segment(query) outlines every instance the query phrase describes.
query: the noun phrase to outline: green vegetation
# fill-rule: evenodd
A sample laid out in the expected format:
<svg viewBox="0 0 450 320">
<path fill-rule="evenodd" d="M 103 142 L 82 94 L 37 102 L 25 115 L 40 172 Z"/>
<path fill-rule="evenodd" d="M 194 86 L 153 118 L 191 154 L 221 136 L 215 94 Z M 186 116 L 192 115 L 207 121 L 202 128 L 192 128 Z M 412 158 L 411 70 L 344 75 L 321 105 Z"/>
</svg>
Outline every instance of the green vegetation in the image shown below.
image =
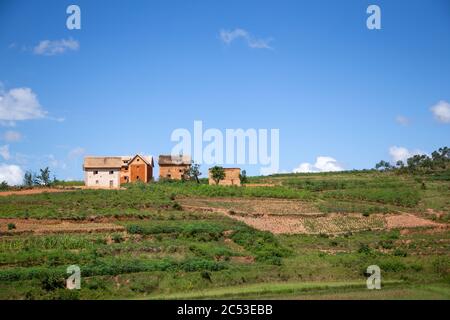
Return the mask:
<svg viewBox="0 0 450 320">
<path fill-rule="evenodd" d="M 337 294 L 348 292 L 364 293 L 365 278 L 364 272 L 368 265 L 378 264 L 383 272 L 383 287 L 399 290 L 430 284 L 440 287 L 441 293 L 434 293 L 439 298 L 449 298 L 449 271 L 448 246 L 441 247 L 438 241 L 450 242 L 450 233 L 401 235 L 397 232 L 376 231 L 325 237 L 321 235 L 274 235 L 256 230 L 230 219 L 219 216 L 197 216 L 198 219 L 184 220 L 181 215 L 171 219 L 156 219 L 119 222 L 128 229 L 128 235 L 118 234 L 71 234 L 12 236 L 0 238 L 0 298 L 64 299 L 131 298 L 183 298 L 291 296 L 310 294 Z M 66 268 L 72 264 L 80 265 L 82 275 L 82 290 L 70 294 L 60 286 L 66 275 Z"/>
<path fill-rule="evenodd" d="M 450 148 L 446 147 L 442 147 L 432 153 L 430 157 L 424 154 L 418 154 L 411 157 L 406 160 L 406 165 L 403 161 L 399 161 L 394 165 L 393 165 L 386 161 L 382 160 L 375 165 L 375 169 L 379 170 L 390 171 L 395 171 L 402 174 L 423 172 L 424 173 L 431 173 L 435 172 L 444 171 L 450 168 Z"/>
<path fill-rule="evenodd" d="M 0 222 L 0 299 L 100 299 L 123 298 L 153 299 L 176 298 L 329 298 L 450 299 L 450 233 L 447 229 L 436 232 L 418 228 L 403 232 L 385 229 L 382 214 L 412 213 L 442 224 L 448 223 L 450 212 L 450 172 L 446 170 L 400 174 L 394 170 L 382 171 L 372 170 L 334 173 L 279 175 L 264 177 L 248 177 L 248 183 L 265 184 L 260 187 L 225 187 L 190 181 L 127 185 L 125 190 L 76 190 L 65 192 L 7 196 L 0 197 L 0 218 L 70 219 L 74 222 L 106 222 L 124 226 L 124 231 L 84 233 L 22 234 L 18 221 L 16 230 L 8 225 L 11 221 Z M 275 200 L 275 209 L 286 198 L 299 205 L 294 209 L 321 212 L 317 217 L 301 218 L 306 229 L 317 234 L 276 234 L 258 230 L 219 213 L 188 211 L 183 208 L 193 198 L 206 199 L 214 203 L 232 203 L 236 200 Z M 383 289 L 376 292 L 365 289 L 366 268 L 374 263 L 382 269 Z M 81 290 L 70 291 L 64 288 L 67 267 L 74 264 L 80 266 L 82 278 Z M 345 231 L 337 234 L 325 233 L 333 228 Z M 242 204 L 241 211 L 246 211 L 248 204 Z M 346 214 L 363 213 L 363 217 Z"/>
<path fill-rule="evenodd" d="M 219 183 L 219 182 L 225 178 L 225 172 L 223 167 L 217 166 L 215 166 L 211 168 L 210 171 L 211 176 L 217 186 Z"/>
</svg>

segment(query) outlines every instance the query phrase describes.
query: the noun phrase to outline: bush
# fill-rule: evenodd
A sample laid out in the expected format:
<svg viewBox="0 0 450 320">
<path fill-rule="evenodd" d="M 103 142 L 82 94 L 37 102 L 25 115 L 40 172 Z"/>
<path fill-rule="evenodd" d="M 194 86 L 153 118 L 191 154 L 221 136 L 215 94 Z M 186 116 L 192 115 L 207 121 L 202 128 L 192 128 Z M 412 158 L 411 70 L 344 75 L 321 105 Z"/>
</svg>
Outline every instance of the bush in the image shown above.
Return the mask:
<svg viewBox="0 0 450 320">
<path fill-rule="evenodd" d="M 401 249 L 398 249 L 398 248 L 394 250 L 393 255 L 395 256 L 402 257 L 406 257 L 408 255 L 406 251 Z"/>
<path fill-rule="evenodd" d="M 119 233 L 116 233 L 112 235 L 112 238 L 113 242 L 117 243 L 121 243 L 124 239 L 123 235 Z"/>
<path fill-rule="evenodd" d="M 392 260 L 394 259 L 390 260 L 383 261 L 378 264 L 382 272 L 397 272 L 402 271 L 406 269 L 406 265 L 401 262 L 397 260 Z"/>
<path fill-rule="evenodd" d="M 384 249 L 392 249 L 394 245 L 394 242 L 391 240 L 383 240 L 379 242 L 379 245 Z"/>
<path fill-rule="evenodd" d="M 137 225 L 128 225 L 127 228 L 127 232 L 131 234 L 142 234 L 144 233 L 144 229 L 141 226 Z"/>
<path fill-rule="evenodd" d="M 211 276 L 210 272 L 206 271 L 202 271 L 201 274 L 202 279 L 204 279 L 210 282 L 212 282 Z"/>
<path fill-rule="evenodd" d="M 179 203 L 175 202 L 172 206 L 173 209 L 179 211 L 183 210 L 182 209 L 182 207 Z"/>
<path fill-rule="evenodd" d="M 269 232 L 259 231 L 245 226 L 241 226 L 231 235 L 231 239 L 238 244 L 242 246 L 256 256 L 256 261 L 262 262 L 275 265 L 281 265 L 283 256 L 284 257 L 290 256 L 290 251 L 280 245 L 275 237 Z"/>
<path fill-rule="evenodd" d="M 446 276 L 450 274 L 450 258 L 448 257 L 446 257 L 442 256 L 444 257 L 439 257 L 435 259 L 432 263 L 432 266 L 435 272 L 442 276 Z"/>
<path fill-rule="evenodd" d="M 358 250 L 358 253 L 363 254 L 368 254 L 372 253 L 372 251 L 370 247 L 366 244 L 361 243 Z"/>
<path fill-rule="evenodd" d="M 65 286 L 65 279 L 58 276 L 54 274 L 46 274 L 41 281 L 41 288 L 46 291 L 51 291 L 55 290 L 59 288 L 64 288 Z"/>
<path fill-rule="evenodd" d="M 16 225 L 13 223 L 8 223 L 7 227 L 9 231 L 10 230 L 16 229 Z"/>
</svg>

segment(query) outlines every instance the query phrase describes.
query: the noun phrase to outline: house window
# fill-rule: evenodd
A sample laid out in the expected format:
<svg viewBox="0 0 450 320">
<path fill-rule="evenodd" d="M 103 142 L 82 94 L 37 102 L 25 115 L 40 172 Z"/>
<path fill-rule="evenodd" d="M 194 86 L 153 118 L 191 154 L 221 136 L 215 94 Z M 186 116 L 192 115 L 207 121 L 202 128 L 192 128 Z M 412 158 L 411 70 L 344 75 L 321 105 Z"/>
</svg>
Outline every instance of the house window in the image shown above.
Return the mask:
<svg viewBox="0 0 450 320">
<path fill-rule="evenodd" d="M 136 176 L 136 179 L 139 180 L 140 180 L 139 176 Z"/>
<path fill-rule="evenodd" d="M 95 183 L 98 184 L 99 184 L 99 180 L 96 180 Z"/>
<path fill-rule="evenodd" d="M 114 174 L 114 171 L 109 171 L 110 176 L 111 175 Z"/>
<path fill-rule="evenodd" d="M 98 171 L 96 170 L 92 173 L 95 175 L 99 174 L 98 173 Z"/>
<path fill-rule="evenodd" d="M 167 178 L 171 178 L 171 174 L 167 174 Z"/>
<path fill-rule="evenodd" d="M 179 172 L 182 173 L 184 171 L 181 169 L 179 169 Z"/>
</svg>

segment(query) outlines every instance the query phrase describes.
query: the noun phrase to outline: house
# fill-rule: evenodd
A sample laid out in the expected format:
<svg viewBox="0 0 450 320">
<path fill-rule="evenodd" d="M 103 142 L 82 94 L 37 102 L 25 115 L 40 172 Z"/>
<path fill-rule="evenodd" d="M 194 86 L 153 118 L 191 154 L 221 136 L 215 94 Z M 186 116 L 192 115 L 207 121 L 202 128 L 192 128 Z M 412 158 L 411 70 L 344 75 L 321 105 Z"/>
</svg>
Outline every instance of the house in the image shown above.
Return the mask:
<svg viewBox="0 0 450 320">
<path fill-rule="evenodd" d="M 240 168 L 223 168 L 225 173 L 225 178 L 219 181 L 219 185 L 231 186 L 235 185 L 237 186 L 241 186 L 240 178 L 240 174 L 241 174 Z M 208 172 L 209 184 L 213 185 L 217 183 L 213 180 L 211 173 L 211 168 Z"/>
<path fill-rule="evenodd" d="M 154 164 L 152 156 L 147 156 L 135 155 L 134 157 L 128 156 L 124 156 L 120 157 L 122 162 L 121 170 L 120 179 L 121 184 L 134 182 L 139 181 L 145 182 L 147 183 L 152 181 L 153 177 L 153 170 Z"/>
<path fill-rule="evenodd" d="M 178 156 L 164 155 L 160 155 L 158 160 L 159 168 L 159 179 L 165 179 L 182 180 L 185 176 L 188 170 L 190 169 L 192 161 L 190 156 L 184 156 L 182 155 Z"/>
<path fill-rule="evenodd" d="M 153 177 L 153 170 L 154 164 L 152 156 L 147 156 L 135 155 L 134 157 L 130 156 L 85 157 L 83 167 L 85 174 L 85 185 L 89 187 L 108 188 L 118 188 L 121 184 L 126 183 L 139 181 L 146 182 L 152 181 Z"/>
<path fill-rule="evenodd" d="M 120 157 L 85 157 L 83 165 L 85 185 L 89 187 L 108 188 L 120 188 L 120 172 L 122 165 L 122 161 Z"/>
</svg>

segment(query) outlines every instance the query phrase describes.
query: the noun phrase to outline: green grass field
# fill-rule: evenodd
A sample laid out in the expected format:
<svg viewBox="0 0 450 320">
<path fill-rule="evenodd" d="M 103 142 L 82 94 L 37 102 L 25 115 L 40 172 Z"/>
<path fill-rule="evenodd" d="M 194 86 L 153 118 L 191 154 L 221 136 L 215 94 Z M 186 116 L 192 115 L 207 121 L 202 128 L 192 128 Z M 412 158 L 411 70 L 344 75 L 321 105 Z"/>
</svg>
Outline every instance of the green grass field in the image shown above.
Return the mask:
<svg viewBox="0 0 450 320">
<path fill-rule="evenodd" d="M 6 220 L 0 223 L 0 299 L 219 299 L 223 298 L 314 299 L 450 299 L 450 233 L 447 229 L 414 228 L 406 231 L 381 229 L 355 232 L 350 229 L 342 234 L 274 234 L 256 229 L 220 213 L 185 211 L 180 204 L 199 197 L 219 203 L 223 199 L 252 199 L 269 201 L 273 199 L 290 199 L 324 214 L 333 214 L 340 224 L 351 220 L 349 213 L 360 213 L 364 216 L 413 213 L 421 218 L 447 225 L 450 213 L 450 186 L 448 173 L 424 176 L 400 175 L 370 171 L 327 174 L 282 175 L 251 178 L 251 183 L 275 184 L 273 187 L 222 187 L 184 183 L 155 183 L 148 185 L 129 185 L 126 190 L 81 190 L 59 193 L 5 196 L 0 197 L 0 218 L 10 218 L 19 223 L 28 219 L 39 219 L 46 222 L 65 220 L 80 223 L 91 221 L 107 222 L 123 226 L 124 232 L 60 233 L 20 233 L 6 226 Z M 365 268 L 374 264 L 381 267 L 383 286 L 381 290 L 372 291 L 365 288 Z M 81 290 L 68 290 L 63 287 L 68 265 L 80 265 L 82 278 Z"/>
</svg>

